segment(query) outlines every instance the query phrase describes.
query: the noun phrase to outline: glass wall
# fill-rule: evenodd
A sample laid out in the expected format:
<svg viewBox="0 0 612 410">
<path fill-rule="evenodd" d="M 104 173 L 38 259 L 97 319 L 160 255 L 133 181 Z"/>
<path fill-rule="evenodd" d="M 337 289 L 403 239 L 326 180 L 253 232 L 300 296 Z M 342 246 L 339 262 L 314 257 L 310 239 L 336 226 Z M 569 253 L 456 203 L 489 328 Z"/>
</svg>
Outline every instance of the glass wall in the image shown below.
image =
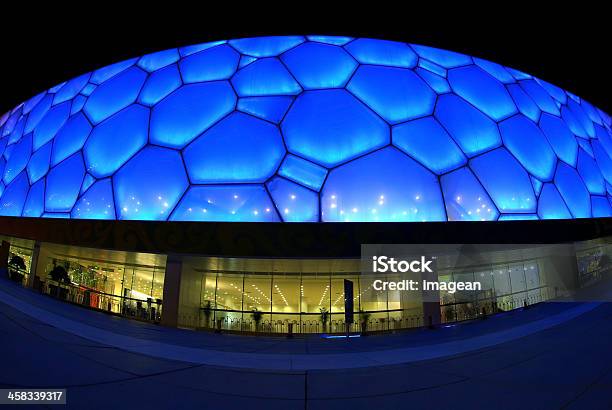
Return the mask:
<svg viewBox="0 0 612 410">
<path fill-rule="evenodd" d="M 183 314 L 179 312 L 179 324 L 190 327 L 252 332 L 287 333 L 291 325 L 293 333 L 342 333 L 346 331 L 344 281 L 351 280 L 353 288 L 353 319 L 349 325 L 349 331 L 389 331 L 423 326 L 423 301 L 414 299 L 414 294 L 400 290 L 375 290 L 372 284 L 376 279 L 399 282 L 405 278 L 399 274 L 361 274 L 358 260 L 335 261 L 331 260 L 310 261 L 309 265 L 299 260 L 276 260 L 217 258 L 193 258 L 183 263 L 182 280 L 189 284 L 180 293 Z M 472 319 L 479 316 L 513 309 L 552 298 L 551 290 L 540 273 L 539 258 L 520 259 L 511 262 L 440 270 L 438 280 L 449 282 L 481 282 L 481 291 L 457 291 L 453 293 L 440 289 L 440 313 L 442 323 Z M 197 296 L 194 291 L 194 286 L 201 290 Z"/>
<path fill-rule="evenodd" d="M 398 274 L 362 274 L 360 259 L 284 259 L 199 257 L 183 256 L 181 260 L 181 270 L 177 322 L 181 327 L 267 333 L 325 333 L 344 333 L 348 329 L 352 331 L 389 331 L 423 326 L 424 303 L 409 292 L 398 290 L 378 290 L 373 287 L 374 281 L 397 282 L 405 278 Z M 444 323 L 467 320 L 494 313 L 507 311 L 558 297 L 566 296 L 578 288 L 594 284 L 612 272 L 612 245 L 606 237 L 596 240 L 560 245 L 501 247 L 478 254 L 479 258 L 465 257 L 453 259 L 444 254 L 438 259 L 436 271 L 440 282 L 480 282 L 481 290 L 448 292 L 442 286 L 439 293 L 440 320 Z M 0 237 L 10 243 L 2 245 L 2 253 L 7 259 L 9 276 L 44 293 L 77 304 L 141 320 L 156 321 L 161 320 L 166 260 L 166 255 L 159 255 L 84 248 L 42 243 L 36 247 L 34 241 Z M 352 298 L 352 320 L 346 323 L 346 298 Z M 424 305 L 426 309 L 437 309 L 438 293 Z M 352 296 L 345 294 L 345 281 L 350 281 L 353 289 Z"/>
<path fill-rule="evenodd" d="M 391 330 L 421 325 L 422 310 L 421 303 L 408 302 L 399 292 L 374 291 L 371 287 L 373 279 L 360 276 L 358 260 L 337 261 L 331 260 L 312 261 L 203 258 L 194 258 L 184 261 L 181 278 L 187 285 L 181 288 L 181 307 L 179 311 L 179 323 L 184 326 L 238 331 L 276 333 L 288 333 L 290 326 L 293 333 L 341 333 L 346 331 L 344 280 L 352 281 L 353 320 L 349 323 L 349 331 L 361 331 L 364 321 L 368 330 Z M 193 294 L 194 285 L 199 287 L 200 293 L 197 301 Z M 198 306 L 197 318 L 194 318 L 194 306 Z"/>
<path fill-rule="evenodd" d="M 92 308 L 106 311 L 142 320 L 159 321 L 161 316 L 165 267 L 165 258 L 155 255 L 96 250 L 42 244 L 40 253 L 38 274 L 40 283 L 40 290 L 55 297 Z M 153 262 L 148 264 L 138 262 Z"/>
<path fill-rule="evenodd" d="M 441 316 L 443 322 L 451 322 L 471 319 L 486 314 L 510 310 L 540 302 L 553 298 L 553 291 L 540 274 L 539 259 L 518 261 L 508 264 L 498 264 L 486 266 L 481 266 L 470 269 L 454 271 L 448 271 L 440 273 L 440 281 L 480 281 L 482 290 L 478 292 L 471 291 L 467 292 L 458 291 L 453 294 L 445 291 L 440 291 Z"/>
<path fill-rule="evenodd" d="M 25 285 L 29 278 L 32 267 L 35 242 L 31 240 L 5 237 L 0 235 L 0 242 L 5 241 L 10 242 L 8 260 L 8 273 L 10 278 L 15 281 Z"/>
</svg>

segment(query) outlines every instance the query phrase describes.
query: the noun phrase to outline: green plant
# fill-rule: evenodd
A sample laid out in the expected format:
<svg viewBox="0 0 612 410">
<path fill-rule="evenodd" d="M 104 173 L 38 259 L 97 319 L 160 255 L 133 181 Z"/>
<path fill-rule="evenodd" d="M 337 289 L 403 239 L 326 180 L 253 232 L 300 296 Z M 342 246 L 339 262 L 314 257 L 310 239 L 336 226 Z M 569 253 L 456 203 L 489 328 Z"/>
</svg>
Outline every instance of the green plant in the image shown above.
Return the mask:
<svg viewBox="0 0 612 410">
<path fill-rule="evenodd" d="M 10 278 L 16 282 L 22 282 L 24 275 L 23 273 L 26 269 L 25 261 L 21 256 L 17 255 L 13 255 L 8 263 L 9 267 L 9 274 Z"/>
<path fill-rule="evenodd" d="M 321 308 L 320 309 L 320 318 L 322 323 L 323 329 L 324 332 L 327 328 L 327 323 L 329 319 L 329 314 L 328 310 L 324 307 L 323 307 Z"/>
<path fill-rule="evenodd" d="M 26 265 L 24 260 L 21 256 L 17 255 L 13 255 L 15 256 L 12 256 L 9 262 L 9 265 L 15 268 L 23 270 L 26 270 Z"/>
<path fill-rule="evenodd" d="M 251 313 L 252 318 L 255 323 L 256 331 L 259 329 L 259 325 L 262 319 L 263 315 L 263 313 L 256 308 Z"/>
<path fill-rule="evenodd" d="M 65 268 L 61 266 L 56 266 L 49 272 L 49 277 L 50 275 L 51 279 L 57 282 L 61 282 L 68 283 L 70 282 L 70 278 Z"/>
</svg>

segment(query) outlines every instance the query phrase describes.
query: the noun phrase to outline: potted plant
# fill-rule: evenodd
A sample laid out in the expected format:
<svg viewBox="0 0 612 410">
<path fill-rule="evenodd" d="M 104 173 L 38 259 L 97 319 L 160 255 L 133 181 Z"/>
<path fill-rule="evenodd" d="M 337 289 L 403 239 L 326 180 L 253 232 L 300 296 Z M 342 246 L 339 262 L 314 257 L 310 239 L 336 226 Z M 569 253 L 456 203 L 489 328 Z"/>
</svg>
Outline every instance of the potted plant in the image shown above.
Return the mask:
<svg viewBox="0 0 612 410">
<path fill-rule="evenodd" d="M 322 324 L 323 332 L 326 332 L 327 328 L 327 323 L 329 319 L 329 314 L 328 310 L 324 307 L 320 308 L 320 317 Z"/>
<path fill-rule="evenodd" d="M 10 279 L 18 283 L 21 283 L 24 277 L 23 273 L 26 269 L 25 261 L 22 257 L 18 255 L 13 255 L 8 263 L 10 270 L 9 268 L 9 273 Z"/>
<path fill-rule="evenodd" d="M 61 299 L 65 299 L 69 290 L 61 286 L 62 284 L 66 284 L 70 283 L 70 278 L 65 268 L 61 266 L 54 266 L 54 268 L 48 273 L 52 281 L 57 282 L 56 286 L 50 284 L 50 294 Z"/>
<path fill-rule="evenodd" d="M 49 275 L 53 281 L 55 281 L 59 283 L 69 283 L 70 279 L 68 274 L 65 268 L 61 266 L 55 266 L 49 273 Z"/>
<path fill-rule="evenodd" d="M 362 334 L 364 334 L 365 335 L 367 331 L 368 322 L 370 318 L 371 314 L 368 312 L 360 310 L 361 330 Z"/>
<path fill-rule="evenodd" d="M 255 330 L 258 331 L 259 329 L 259 325 L 262 319 L 263 315 L 263 313 L 256 308 L 252 310 L 251 316 L 252 318 L 255 323 Z"/>
<path fill-rule="evenodd" d="M 202 309 L 204 317 L 205 323 L 205 328 L 208 328 L 210 324 L 210 319 L 212 312 L 212 308 L 210 300 L 209 302 L 208 300 Z"/>
</svg>

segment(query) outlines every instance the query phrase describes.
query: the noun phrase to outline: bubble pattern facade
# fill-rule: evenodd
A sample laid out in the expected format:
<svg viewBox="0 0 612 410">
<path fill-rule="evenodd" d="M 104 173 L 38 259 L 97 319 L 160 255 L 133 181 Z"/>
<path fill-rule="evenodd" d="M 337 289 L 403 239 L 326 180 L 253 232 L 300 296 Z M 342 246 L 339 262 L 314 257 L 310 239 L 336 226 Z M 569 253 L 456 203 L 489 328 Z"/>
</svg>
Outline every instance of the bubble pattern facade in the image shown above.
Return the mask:
<svg viewBox="0 0 612 410">
<path fill-rule="evenodd" d="M 279 222 L 446 221 L 591 218 L 612 216 L 612 126 L 610 116 L 578 96 L 517 70 L 458 53 L 417 45 L 382 40 L 321 36 L 286 36 L 227 40 L 167 50 L 120 62 L 72 79 L 35 96 L 0 117 L 0 216 L 146 220 Z"/>
</svg>

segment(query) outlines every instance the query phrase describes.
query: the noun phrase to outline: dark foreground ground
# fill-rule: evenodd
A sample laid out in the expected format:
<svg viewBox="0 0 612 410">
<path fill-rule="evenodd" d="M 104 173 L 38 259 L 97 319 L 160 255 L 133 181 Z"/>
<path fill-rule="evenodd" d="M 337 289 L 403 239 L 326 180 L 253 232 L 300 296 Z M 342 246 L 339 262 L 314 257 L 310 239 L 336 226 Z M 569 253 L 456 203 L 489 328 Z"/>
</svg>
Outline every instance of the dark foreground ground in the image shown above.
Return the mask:
<svg viewBox="0 0 612 410">
<path fill-rule="evenodd" d="M 67 388 L 67 407 L 73 409 L 190 409 L 386 409 L 611 409 L 612 403 L 612 304 L 549 303 L 458 326 L 347 340 L 263 338 L 211 334 L 149 325 L 86 310 L 41 296 L 0 279 L 0 388 Z M 185 360 L 168 360 L 180 356 Z"/>
</svg>

